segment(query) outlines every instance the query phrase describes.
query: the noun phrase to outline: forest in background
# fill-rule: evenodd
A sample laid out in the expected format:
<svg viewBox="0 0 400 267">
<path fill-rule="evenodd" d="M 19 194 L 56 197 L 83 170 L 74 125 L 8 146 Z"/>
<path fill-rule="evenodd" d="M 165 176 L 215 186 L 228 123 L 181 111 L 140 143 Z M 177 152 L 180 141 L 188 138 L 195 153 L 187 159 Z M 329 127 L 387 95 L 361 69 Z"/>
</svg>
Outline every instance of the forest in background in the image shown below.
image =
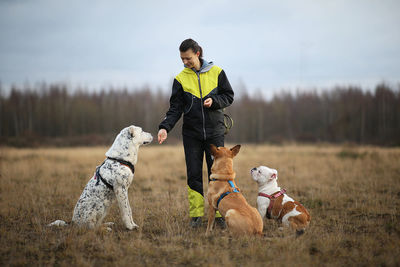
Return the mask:
<svg viewBox="0 0 400 267">
<path fill-rule="evenodd" d="M 320 142 L 366 144 L 392 146 L 400 146 L 400 89 L 381 83 L 372 92 L 355 86 L 339 86 L 322 92 L 314 91 L 282 92 L 267 100 L 259 94 L 250 95 L 243 90 L 238 90 L 241 94 L 236 94 L 234 104 L 224 111 L 234 119 L 233 127 L 227 136 L 227 142 L 248 143 Z M 169 106 L 169 94 L 160 90 L 156 91 L 146 87 L 134 90 L 129 90 L 124 88 L 95 90 L 71 88 L 63 84 L 44 84 L 28 88 L 11 87 L 9 94 L 4 95 L 0 87 L 0 144 L 12 146 L 42 146 L 109 145 L 117 133 L 123 128 L 132 124 L 140 126 L 154 135 L 158 132 L 158 126 Z M 169 142 L 179 141 L 181 133 L 181 119 L 169 135 Z"/>
</svg>

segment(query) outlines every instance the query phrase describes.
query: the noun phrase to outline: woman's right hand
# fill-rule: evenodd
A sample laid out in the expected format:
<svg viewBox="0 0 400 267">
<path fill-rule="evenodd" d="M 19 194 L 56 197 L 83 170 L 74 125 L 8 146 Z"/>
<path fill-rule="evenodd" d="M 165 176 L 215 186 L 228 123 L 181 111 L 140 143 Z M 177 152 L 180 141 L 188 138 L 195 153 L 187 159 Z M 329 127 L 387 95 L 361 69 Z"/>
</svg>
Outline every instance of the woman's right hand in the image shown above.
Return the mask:
<svg viewBox="0 0 400 267">
<path fill-rule="evenodd" d="M 160 129 L 158 133 L 158 140 L 159 144 L 162 144 L 167 138 L 167 131 L 164 129 Z"/>
</svg>

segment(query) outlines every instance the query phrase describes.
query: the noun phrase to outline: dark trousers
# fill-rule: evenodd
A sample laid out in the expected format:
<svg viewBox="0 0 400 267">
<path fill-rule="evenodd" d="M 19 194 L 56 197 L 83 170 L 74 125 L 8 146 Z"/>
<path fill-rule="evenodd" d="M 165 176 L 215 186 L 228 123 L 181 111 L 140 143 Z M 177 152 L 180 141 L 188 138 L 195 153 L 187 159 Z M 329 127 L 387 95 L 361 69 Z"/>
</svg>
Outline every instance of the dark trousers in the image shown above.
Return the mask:
<svg viewBox="0 0 400 267">
<path fill-rule="evenodd" d="M 186 136 L 183 136 L 183 143 L 184 147 L 186 164 L 187 172 L 188 194 L 189 198 L 190 217 L 199 217 L 204 215 L 204 199 L 202 170 L 203 164 L 204 155 L 205 155 L 208 172 L 208 180 L 211 173 L 211 169 L 213 162 L 211 155 L 210 148 L 210 144 L 213 144 L 217 146 L 224 146 L 224 135 L 216 137 L 205 140 L 198 140 L 198 139 Z"/>
</svg>

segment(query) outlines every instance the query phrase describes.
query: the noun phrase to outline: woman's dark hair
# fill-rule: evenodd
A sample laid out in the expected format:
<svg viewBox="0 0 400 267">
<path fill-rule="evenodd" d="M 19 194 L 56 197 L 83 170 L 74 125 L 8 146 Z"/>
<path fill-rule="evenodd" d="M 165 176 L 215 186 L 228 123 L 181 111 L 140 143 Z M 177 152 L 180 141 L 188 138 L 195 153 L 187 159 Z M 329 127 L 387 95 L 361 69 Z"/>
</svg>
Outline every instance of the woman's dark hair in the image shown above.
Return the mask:
<svg viewBox="0 0 400 267">
<path fill-rule="evenodd" d="M 185 52 L 189 50 L 190 49 L 192 49 L 194 53 L 200 52 L 199 58 L 202 59 L 203 55 L 203 52 L 201 47 L 197 42 L 192 39 L 189 38 L 189 39 L 184 40 L 181 44 L 179 48 L 180 52 Z"/>
</svg>

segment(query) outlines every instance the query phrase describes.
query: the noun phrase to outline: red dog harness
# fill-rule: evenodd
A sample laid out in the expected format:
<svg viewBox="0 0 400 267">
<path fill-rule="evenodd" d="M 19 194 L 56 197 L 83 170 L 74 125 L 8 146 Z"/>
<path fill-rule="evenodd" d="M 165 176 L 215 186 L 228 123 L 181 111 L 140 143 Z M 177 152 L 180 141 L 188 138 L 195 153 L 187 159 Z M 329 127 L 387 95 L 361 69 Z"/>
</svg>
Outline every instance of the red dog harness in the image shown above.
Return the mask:
<svg viewBox="0 0 400 267">
<path fill-rule="evenodd" d="M 286 189 L 280 189 L 282 190 L 272 195 L 270 195 L 263 193 L 260 192 L 258 195 L 258 196 L 262 196 L 270 199 L 270 201 L 269 205 L 267 209 L 267 213 L 266 215 L 269 220 L 271 217 L 271 211 L 273 207 L 275 200 L 280 196 L 286 193 Z"/>
</svg>

